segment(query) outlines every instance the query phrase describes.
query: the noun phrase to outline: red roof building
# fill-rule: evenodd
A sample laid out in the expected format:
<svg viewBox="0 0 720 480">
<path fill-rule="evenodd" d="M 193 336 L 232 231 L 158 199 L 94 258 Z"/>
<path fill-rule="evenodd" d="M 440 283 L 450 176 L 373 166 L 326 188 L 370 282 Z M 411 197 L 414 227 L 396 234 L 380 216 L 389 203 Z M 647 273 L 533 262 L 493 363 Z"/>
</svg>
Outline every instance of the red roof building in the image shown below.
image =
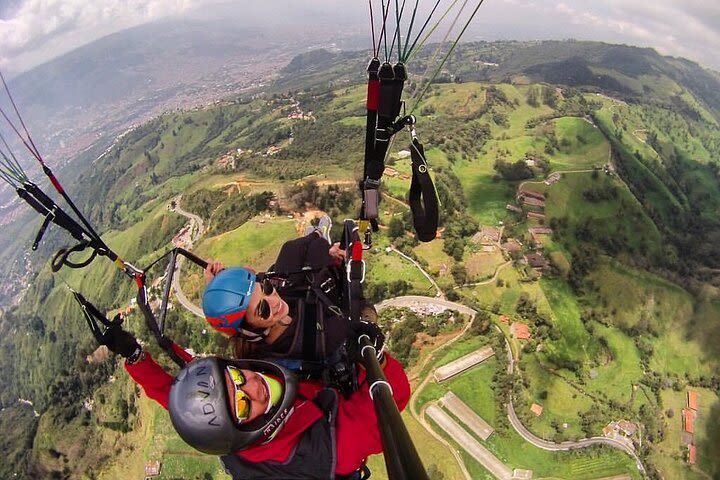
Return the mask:
<svg viewBox="0 0 720 480">
<path fill-rule="evenodd" d="M 521 196 L 520 198 L 519 196 L 519 201 L 526 205 L 534 207 L 544 208 L 545 206 L 545 201 L 534 197 L 526 196 Z"/>
<path fill-rule="evenodd" d="M 548 267 L 549 263 L 547 259 L 538 253 L 530 253 L 525 255 L 525 259 L 530 267 L 537 269 L 544 269 Z"/>
<path fill-rule="evenodd" d="M 516 241 L 518 240 L 512 239 L 508 239 L 508 241 L 503 244 L 502 247 L 510 253 L 517 253 L 521 252 L 522 248 L 521 244 Z"/>
<path fill-rule="evenodd" d="M 546 218 L 544 214 L 542 214 L 534 212 L 528 212 L 527 214 L 527 218 L 530 219 L 544 220 Z"/>
<path fill-rule="evenodd" d="M 693 466 L 696 462 L 696 449 L 695 445 L 692 444 L 688 446 L 688 463 Z"/>
<path fill-rule="evenodd" d="M 618 428 L 624 432 L 627 436 L 632 436 L 636 433 L 637 427 L 634 423 L 628 421 L 623 419 L 617 422 Z"/>
<path fill-rule="evenodd" d="M 689 408 L 695 411 L 698 411 L 698 396 L 697 392 L 693 391 L 689 391 L 687 392 L 688 408 Z"/>
<path fill-rule="evenodd" d="M 150 477 L 157 476 L 160 474 L 161 465 L 159 461 L 155 460 L 156 461 L 148 461 L 145 466 L 145 473 L 146 477 Z"/>
<path fill-rule="evenodd" d="M 528 325 L 518 322 L 516 322 L 511 325 L 510 330 L 511 328 L 511 333 L 515 339 L 522 340 L 526 340 L 530 338 L 530 334 Z"/>
<path fill-rule="evenodd" d="M 517 197 L 523 196 L 533 198 L 544 201 L 545 200 L 545 196 L 543 193 L 525 189 L 520 189 L 517 193 Z"/>
<path fill-rule="evenodd" d="M 694 419 L 695 414 L 692 410 L 688 409 L 683 409 L 683 415 L 684 431 L 691 434 L 694 434 Z"/>
</svg>

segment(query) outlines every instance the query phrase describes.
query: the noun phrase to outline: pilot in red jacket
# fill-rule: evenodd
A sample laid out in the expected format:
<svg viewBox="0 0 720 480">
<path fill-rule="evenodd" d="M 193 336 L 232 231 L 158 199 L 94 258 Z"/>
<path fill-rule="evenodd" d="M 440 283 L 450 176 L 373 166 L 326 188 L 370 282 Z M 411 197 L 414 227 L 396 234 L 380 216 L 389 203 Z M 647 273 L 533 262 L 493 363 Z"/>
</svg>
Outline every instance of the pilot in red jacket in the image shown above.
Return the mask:
<svg viewBox="0 0 720 480">
<path fill-rule="evenodd" d="M 189 363 L 175 379 L 167 373 L 147 354 L 138 349 L 126 361 L 125 368 L 148 396 L 170 411 L 171 419 L 180 436 L 189 444 L 202 452 L 220 455 L 228 473 L 237 479 L 268 478 L 359 478 L 358 472 L 369 455 L 382 452 L 382 445 L 374 406 L 363 370 L 359 373 L 359 389 L 346 399 L 315 381 L 297 381 L 294 375 L 279 365 L 259 360 L 235 360 L 210 357 L 196 359 L 174 344 L 173 349 Z M 389 355 L 384 355 L 383 368 L 398 408 L 403 410 L 411 397 L 408 379 L 401 365 Z"/>
</svg>

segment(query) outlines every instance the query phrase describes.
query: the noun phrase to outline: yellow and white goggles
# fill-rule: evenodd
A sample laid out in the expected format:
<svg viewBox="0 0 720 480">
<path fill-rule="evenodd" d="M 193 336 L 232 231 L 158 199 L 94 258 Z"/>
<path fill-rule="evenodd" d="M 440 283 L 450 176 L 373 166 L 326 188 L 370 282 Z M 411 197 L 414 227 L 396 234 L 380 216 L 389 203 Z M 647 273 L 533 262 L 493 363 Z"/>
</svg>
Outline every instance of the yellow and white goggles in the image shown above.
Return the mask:
<svg viewBox="0 0 720 480">
<path fill-rule="evenodd" d="M 235 422 L 240 423 L 248 419 L 251 413 L 251 400 L 247 394 L 240 388 L 246 384 L 246 379 L 242 372 L 239 368 L 232 366 L 227 366 L 226 369 L 228 376 L 232 382 L 234 390 L 234 398 L 229 400 L 234 407 Z"/>
</svg>

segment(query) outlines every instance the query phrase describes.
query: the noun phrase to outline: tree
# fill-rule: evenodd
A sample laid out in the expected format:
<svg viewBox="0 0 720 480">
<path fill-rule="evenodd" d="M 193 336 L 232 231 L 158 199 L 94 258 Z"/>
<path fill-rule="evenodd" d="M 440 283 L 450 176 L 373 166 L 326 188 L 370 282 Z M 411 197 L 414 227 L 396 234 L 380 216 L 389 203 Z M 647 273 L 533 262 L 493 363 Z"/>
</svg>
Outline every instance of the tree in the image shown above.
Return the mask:
<svg viewBox="0 0 720 480">
<path fill-rule="evenodd" d="M 437 465 L 433 463 L 428 466 L 427 471 L 428 478 L 431 480 L 444 480 L 444 475 L 437 466 Z"/>
<path fill-rule="evenodd" d="M 405 232 L 405 226 L 401 218 L 397 217 L 393 217 L 390 221 L 388 225 L 388 235 L 390 239 L 394 240 L 399 237 L 403 236 Z"/>
<path fill-rule="evenodd" d="M 526 98 L 527 102 L 530 106 L 537 108 L 539 105 L 537 87 L 530 87 L 528 90 Z"/>
<path fill-rule="evenodd" d="M 457 263 L 452 266 L 451 270 L 451 274 L 456 284 L 460 285 L 464 285 L 467 281 L 468 277 L 468 273 L 466 267 L 461 264 Z"/>
<path fill-rule="evenodd" d="M 524 160 L 519 160 L 513 163 L 509 163 L 502 160 L 497 160 L 493 168 L 501 175 L 503 179 L 510 181 L 516 181 L 531 178 L 534 176 L 532 171 Z"/>
</svg>

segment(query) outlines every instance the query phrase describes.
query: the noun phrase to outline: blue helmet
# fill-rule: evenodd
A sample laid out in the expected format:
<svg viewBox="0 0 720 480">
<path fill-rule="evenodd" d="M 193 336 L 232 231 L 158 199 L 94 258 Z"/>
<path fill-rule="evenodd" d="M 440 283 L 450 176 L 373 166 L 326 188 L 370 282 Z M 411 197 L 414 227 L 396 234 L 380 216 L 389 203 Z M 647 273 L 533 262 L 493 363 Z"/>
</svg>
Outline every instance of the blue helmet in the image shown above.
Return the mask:
<svg viewBox="0 0 720 480">
<path fill-rule="evenodd" d="M 221 332 L 230 335 L 234 335 L 241 332 L 245 316 L 256 281 L 256 274 L 247 269 L 238 267 L 224 269 L 218 273 L 207 286 L 203 295 L 202 306 L 205 317 L 212 327 Z"/>
</svg>

